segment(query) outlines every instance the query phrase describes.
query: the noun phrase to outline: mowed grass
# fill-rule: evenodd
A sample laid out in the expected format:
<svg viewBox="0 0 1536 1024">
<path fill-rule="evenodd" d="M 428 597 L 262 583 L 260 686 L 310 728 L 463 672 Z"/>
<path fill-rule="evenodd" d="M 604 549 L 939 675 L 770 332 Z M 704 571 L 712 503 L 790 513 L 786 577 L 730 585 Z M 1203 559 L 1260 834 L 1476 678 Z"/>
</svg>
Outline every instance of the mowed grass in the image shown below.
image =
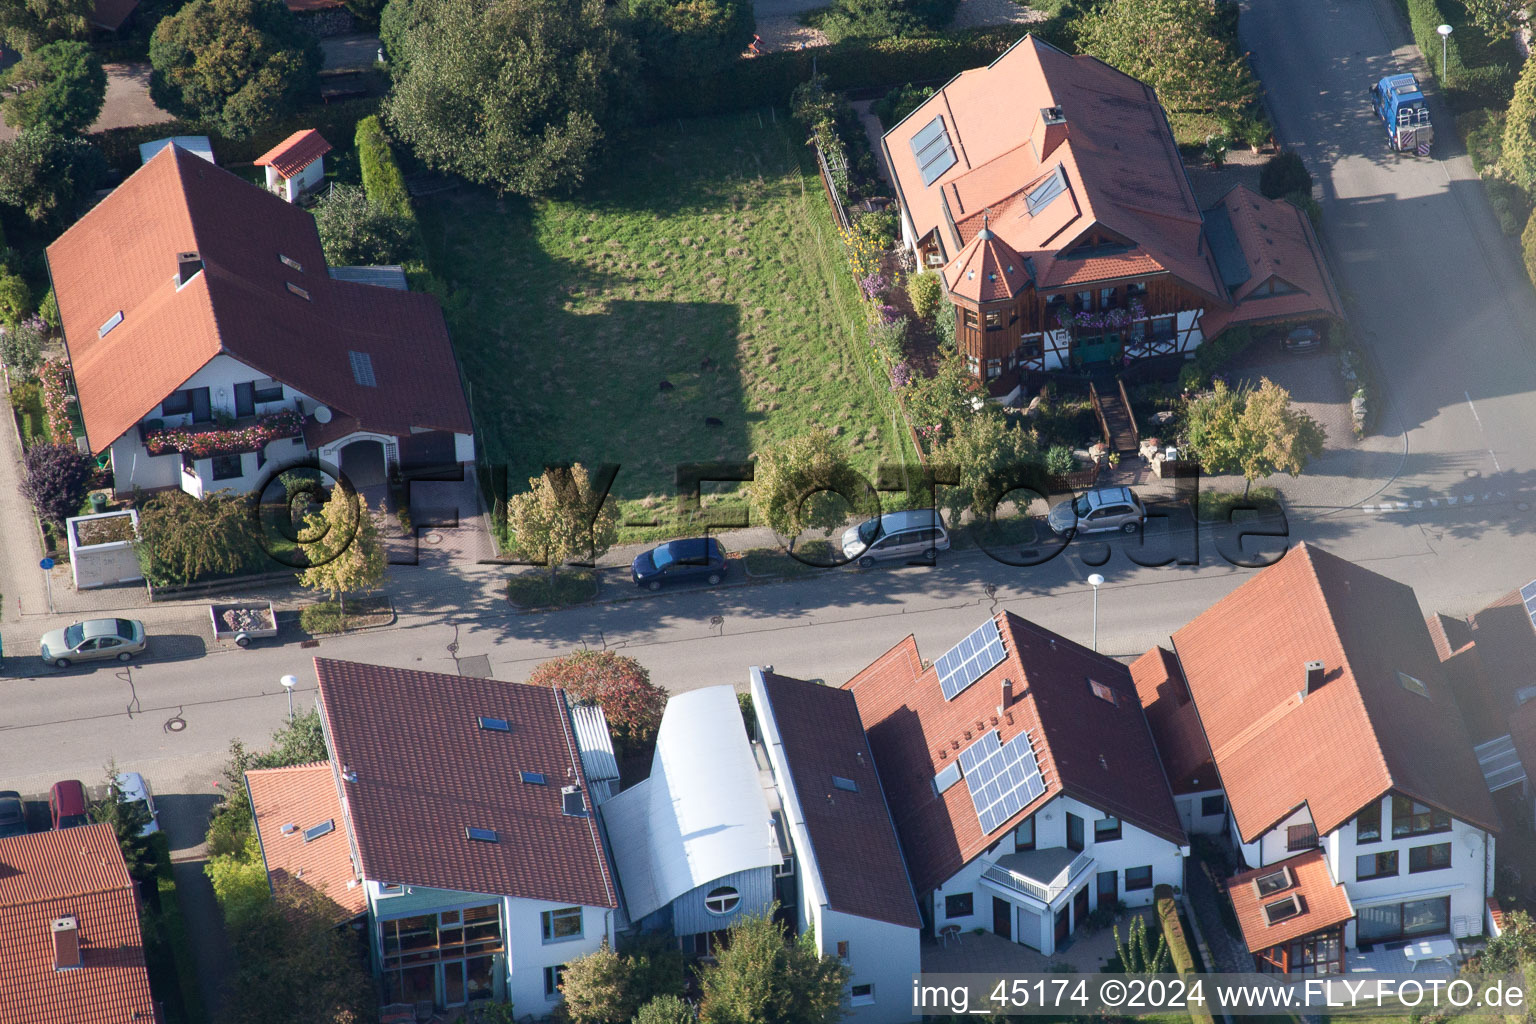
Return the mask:
<svg viewBox="0 0 1536 1024">
<path fill-rule="evenodd" d="M 762 444 L 821 425 L 833 431 L 863 469 L 901 456 L 903 442 L 893 422 L 894 401 L 865 339 L 864 315 L 801 130 L 767 113 L 653 124 L 625 143 L 625 154 L 574 198 L 528 201 L 467 189 L 422 205 L 421 215 L 434 269 L 456 293 L 447 315 L 466 377 L 483 454 L 492 464 L 505 463 L 514 493 L 547 462 L 619 463 L 613 490 L 629 539 L 684 529 L 674 512 L 677 464 L 747 460 Z M 741 514 L 741 499 L 715 487 L 716 500 Z"/>
</svg>

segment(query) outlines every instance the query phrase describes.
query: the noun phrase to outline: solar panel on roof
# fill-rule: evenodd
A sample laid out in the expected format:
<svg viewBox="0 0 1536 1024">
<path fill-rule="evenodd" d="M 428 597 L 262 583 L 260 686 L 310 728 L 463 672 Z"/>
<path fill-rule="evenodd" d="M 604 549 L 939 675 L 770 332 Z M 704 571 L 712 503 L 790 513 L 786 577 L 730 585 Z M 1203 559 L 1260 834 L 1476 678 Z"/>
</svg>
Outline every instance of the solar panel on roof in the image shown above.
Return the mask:
<svg viewBox="0 0 1536 1024">
<path fill-rule="evenodd" d="M 348 351 L 349 360 L 355 381 L 361 386 L 373 387 L 377 386 L 370 354 L 356 351 Z"/>
<path fill-rule="evenodd" d="M 1520 589 L 1520 594 L 1526 611 L 1531 620 L 1534 628 L 1536 625 L 1536 580 Z"/>
<path fill-rule="evenodd" d="M 1053 175 L 1037 186 L 1026 196 L 1027 209 L 1032 216 L 1046 206 L 1054 199 L 1066 191 L 1066 180 L 1062 168 L 1058 165 Z"/>
<path fill-rule="evenodd" d="M 1045 784 L 1027 734 L 1023 732 L 1005 744 L 1000 742 L 999 734 L 994 729 L 961 752 L 960 763 L 984 834 L 988 834 L 1000 827 L 1025 806 L 1045 791 Z"/>
<path fill-rule="evenodd" d="M 1003 660 L 1004 652 L 1000 635 L 995 622 L 989 619 L 939 659 L 936 666 L 940 684 L 946 700 L 953 699 Z"/>
<path fill-rule="evenodd" d="M 942 117 L 937 116 L 913 136 L 910 143 L 925 184 L 930 185 L 958 161 Z"/>
</svg>

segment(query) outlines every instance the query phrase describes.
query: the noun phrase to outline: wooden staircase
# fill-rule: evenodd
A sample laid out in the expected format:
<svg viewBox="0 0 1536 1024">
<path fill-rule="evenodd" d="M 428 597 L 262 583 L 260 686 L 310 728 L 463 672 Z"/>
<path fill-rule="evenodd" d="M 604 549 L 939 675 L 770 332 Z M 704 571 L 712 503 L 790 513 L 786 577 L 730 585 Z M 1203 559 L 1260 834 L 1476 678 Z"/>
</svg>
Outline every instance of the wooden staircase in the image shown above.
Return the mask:
<svg viewBox="0 0 1536 1024">
<path fill-rule="evenodd" d="M 1114 390 L 1109 392 L 1109 398 L 1102 398 L 1096 385 L 1090 381 L 1090 396 L 1106 442 L 1111 450 L 1123 456 L 1137 454 L 1140 442 L 1138 431 L 1122 379 L 1116 376 Z"/>
</svg>

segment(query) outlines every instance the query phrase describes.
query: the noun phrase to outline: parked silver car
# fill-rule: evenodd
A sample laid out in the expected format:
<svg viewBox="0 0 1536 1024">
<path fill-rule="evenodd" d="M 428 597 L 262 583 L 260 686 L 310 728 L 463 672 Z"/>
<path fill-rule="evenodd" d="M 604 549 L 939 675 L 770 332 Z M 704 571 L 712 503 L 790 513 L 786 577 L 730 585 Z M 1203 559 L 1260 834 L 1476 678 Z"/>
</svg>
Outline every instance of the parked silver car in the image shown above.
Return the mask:
<svg viewBox="0 0 1536 1024">
<path fill-rule="evenodd" d="M 882 560 L 934 561 L 937 551 L 949 550 L 950 539 L 941 515 L 934 509 L 918 509 L 887 513 L 849 528 L 842 537 L 841 546 L 845 558 L 867 568 Z"/>
<path fill-rule="evenodd" d="M 123 803 L 141 803 L 149 815 L 149 821 L 141 830 L 140 834 L 146 836 L 161 830 L 158 821 L 158 811 L 147 782 L 139 772 L 120 772 L 116 777 L 118 792 Z"/>
<path fill-rule="evenodd" d="M 1048 524 L 1056 534 L 1066 534 L 1071 532 L 1090 533 L 1119 530 L 1132 534 L 1145 522 L 1146 510 L 1141 500 L 1129 487 L 1108 487 L 1086 492 L 1074 499 L 1062 502 L 1053 507 L 1048 514 Z"/>
<path fill-rule="evenodd" d="M 41 639 L 40 652 L 43 661 L 52 667 L 63 668 L 76 662 L 111 659 L 126 661 L 147 649 L 147 637 L 144 624 L 136 620 L 116 618 L 85 620 L 45 634 Z"/>
</svg>

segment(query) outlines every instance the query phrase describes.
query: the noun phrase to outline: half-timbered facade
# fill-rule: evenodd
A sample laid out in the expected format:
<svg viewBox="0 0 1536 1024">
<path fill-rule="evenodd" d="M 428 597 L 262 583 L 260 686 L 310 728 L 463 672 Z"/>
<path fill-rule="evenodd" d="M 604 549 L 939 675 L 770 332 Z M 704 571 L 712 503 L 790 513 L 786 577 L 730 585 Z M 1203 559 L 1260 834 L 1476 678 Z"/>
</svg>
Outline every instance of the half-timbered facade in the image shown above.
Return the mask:
<svg viewBox="0 0 1536 1024">
<path fill-rule="evenodd" d="M 1029 35 L 988 67 L 962 73 L 886 134 L 882 144 L 901 203 L 903 244 L 915 252 L 921 271 L 941 273 L 956 319 L 957 348 L 972 371 L 1000 398 L 1017 392 L 1021 372 L 1117 365 L 1155 356 L 1188 354 L 1206 339 L 1237 323 L 1338 316 L 1339 302 L 1309 223 L 1296 208 L 1238 187 L 1205 213 L 1194 197 L 1163 111 L 1152 89 L 1090 56 L 1073 57 Z"/>
</svg>

